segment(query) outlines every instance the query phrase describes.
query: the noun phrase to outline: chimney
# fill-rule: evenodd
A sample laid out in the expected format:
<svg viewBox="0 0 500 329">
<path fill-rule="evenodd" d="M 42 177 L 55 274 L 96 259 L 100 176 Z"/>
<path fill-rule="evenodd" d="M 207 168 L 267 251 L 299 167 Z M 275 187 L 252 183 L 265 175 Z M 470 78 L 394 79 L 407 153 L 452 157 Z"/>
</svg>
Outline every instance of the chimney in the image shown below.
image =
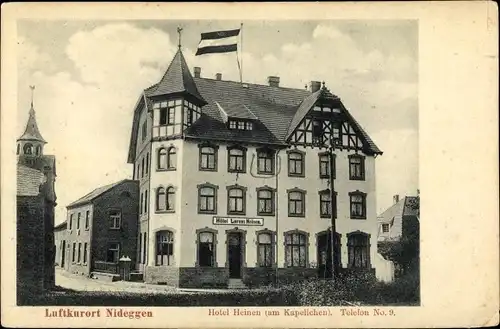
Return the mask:
<svg viewBox="0 0 500 329">
<path fill-rule="evenodd" d="M 280 77 L 274 76 L 269 76 L 268 78 L 268 82 L 269 86 L 275 87 L 279 87 L 280 79 Z"/>
<path fill-rule="evenodd" d="M 194 67 L 194 74 L 195 78 L 200 78 L 201 76 L 201 68 L 199 67 Z"/>
<path fill-rule="evenodd" d="M 398 203 L 399 201 L 399 195 L 397 194 L 398 195 L 394 195 L 393 198 L 394 204 Z"/>
<path fill-rule="evenodd" d="M 320 90 L 321 86 L 321 82 L 317 81 L 311 81 L 310 84 L 310 89 L 311 93 L 313 93 L 319 90 Z"/>
<path fill-rule="evenodd" d="M 222 74 L 220 73 L 216 73 L 216 80 L 219 80 L 219 82 L 222 78 Z"/>
</svg>

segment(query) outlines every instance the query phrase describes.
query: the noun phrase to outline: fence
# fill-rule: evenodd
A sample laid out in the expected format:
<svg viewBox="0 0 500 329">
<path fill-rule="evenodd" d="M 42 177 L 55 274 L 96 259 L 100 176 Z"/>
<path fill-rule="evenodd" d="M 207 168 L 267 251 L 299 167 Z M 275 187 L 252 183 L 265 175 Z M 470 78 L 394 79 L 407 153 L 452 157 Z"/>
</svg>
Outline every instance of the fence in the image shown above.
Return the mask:
<svg viewBox="0 0 500 329">
<path fill-rule="evenodd" d="M 115 274 L 119 274 L 119 263 L 100 261 L 95 261 L 94 263 L 94 267 L 93 271 L 100 272 Z"/>
</svg>

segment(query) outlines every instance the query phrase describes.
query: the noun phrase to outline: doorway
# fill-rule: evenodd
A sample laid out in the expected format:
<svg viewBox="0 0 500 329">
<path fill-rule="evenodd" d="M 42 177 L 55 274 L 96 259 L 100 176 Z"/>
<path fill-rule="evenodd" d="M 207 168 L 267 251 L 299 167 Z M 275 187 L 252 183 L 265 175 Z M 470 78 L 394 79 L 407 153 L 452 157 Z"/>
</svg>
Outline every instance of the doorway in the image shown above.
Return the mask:
<svg viewBox="0 0 500 329">
<path fill-rule="evenodd" d="M 227 238 L 228 244 L 228 251 L 227 258 L 228 256 L 229 274 L 229 278 L 241 278 L 242 256 L 242 234 L 238 232 L 232 232 L 228 234 Z"/>
<path fill-rule="evenodd" d="M 332 254 L 334 255 L 334 260 L 336 264 L 336 269 L 340 269 L 340 237 L 339 233 L 335 234 L 335 251 L 332 253 L 331 248 L 331 236 L 330 232 L 322 232 L 317 235 L 317 247 L 318 273 L 318 277 L 323 278 L 332 278 Z"/>
<path fill-rule="evenodd" d="M 66 245 L 65 240 L 62 241 L 61 252 L 61 265 L 60 263 L 61 268 L 64 268 L 65 262 Z"/>
</svg>

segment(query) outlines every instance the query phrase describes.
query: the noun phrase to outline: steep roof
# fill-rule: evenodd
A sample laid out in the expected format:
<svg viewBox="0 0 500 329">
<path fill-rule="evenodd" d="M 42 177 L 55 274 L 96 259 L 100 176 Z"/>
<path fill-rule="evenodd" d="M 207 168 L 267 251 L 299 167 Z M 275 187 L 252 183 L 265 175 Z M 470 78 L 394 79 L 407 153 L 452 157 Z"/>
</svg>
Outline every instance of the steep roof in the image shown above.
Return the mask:
<svg viewBox="0 0 500 329">
<path fill-rule="evenodd" d="M 37 141 L 42 143 L 46 143 L 40 132 L 36 121 L 35 112 L 32 104 L 29 112 L 29 116 L 24 133 L 18 139 L 18 141 L 22 140 L 29 141 Z"/>
<path fill-rule="evenodd" d="M 179 48 L 168 68 L 159 83 L 149 91 L 149 96 L 156 96 L 180 93 L 186 93 L 191 95 L 204 103 L 204 99 L 200 94 L 194 81 L 181 50 Z"/>
<path fill-rule="evenodd" d="M 54 230 L 66 229 L 67 225 L 67 221 L 66 220 L 62 222 L 54 227 Z"/>
<path fill-rule="evenodd" d="M 45 180 L 45 175 L 41 171 L 22 165 L 17 165 L 17 196 L 38 196 L 40 193 L 40 189 Z"/>
<path fill-rule="evenodd" d="M 129 179 L 125 179 L 120 181 L 100 187 L 99 187 L 68 205 L 67 208 L 70 208 L 88 203 L 92 201 L 99 196 L 112 189 L 121 184 L 127 182 L 132 181 L 134 181 Z"/>
</svg>

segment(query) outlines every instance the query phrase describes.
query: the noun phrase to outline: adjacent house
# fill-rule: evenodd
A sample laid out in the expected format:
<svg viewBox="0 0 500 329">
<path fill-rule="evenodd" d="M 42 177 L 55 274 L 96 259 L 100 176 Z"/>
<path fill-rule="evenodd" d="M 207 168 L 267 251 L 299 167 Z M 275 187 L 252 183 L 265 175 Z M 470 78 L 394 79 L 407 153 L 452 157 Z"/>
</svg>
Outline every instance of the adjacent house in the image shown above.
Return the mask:
<svg viewBox="0 0 500 329">
<path fill-rule="evenodd" d="M 59 267 L 64 268 L 67 260 L 65 250 L 66 250 L 67 232 L 67 220 L 54 227 L 54 237 L 56 250 L 55 259 L 55 266 Z"/>
<path fill-rule="evenodd" d="M 414 233 L 419 227 L 419 211 L 418 196 L 406 196 L 402 198 L 398 195 L 393 196 L 393 205 L 378 216 L 378 242 L 387 241 L 399 241 L 403 236 L 407 236 Z"/>
<path fill-rule="evenodd" d="M 330 240 L 331 215 L 336 217 L 335 242 L 339 251 L 333 257 L 343 271 L 365 271 L 378 273 L 380 259 L 377 255 L 378 228 L 376 211 L 375 158 L 382 153 L 339 98 L 318 81 L 312 81 L 308 89 L 294 89 L 281 86 L 279 77 L 270 76 L 267 84 L 253 84 L 224 80 L 219 72 L 214 78 L 202 77 L 201 68 L 196 67 L 192 76 L 180 47 L 165 73 L 159 82 L 141 92 L 135 105 L 131 133 L 128 160 L 134 167 L 133 178 L 139 181 L 139 223 L 137 235 L 137 270 L 143 272 L 145 281 L 184 287 L 241 286 L 273 282 L 277 276 L 280 281 L 291 281 L 324 274 L 329 271 L 332 254 Z M 332 194 L 329 181 L 332 174 L 334 183 Z M 331 162 L 330 147 L 334 148 Z"/>
<path fill-rule="evenodd" d="M 59 245 L 61 266 L 68 272 L 89 276 L 94 272 L 108 273 L 112 275 L 119 274 L 118 263 L 121 256 L 128 256 L 135 263 L 136 251 L 138 216 L 138 182 L 133 180 L 125 179 L 115 183 L 100 187 L 73 202 L 67 206 L 66 237 Z"/>
<path fill-rule="evenodd" d="M 54 237 L 53 233 L 54 219 L 54 209 L 56 204 L 55 183 L 56 172 L 55 157 L 51 155 L 44 155 L 43 148 L 46 143 L 39 131 L 32 102 L 25 131 L 17 141 L 17 284 L 18 300 L 19 304 L 29 303 L 29 295 L 52 289 L 55 285 L 54 258 Z"/>
</svg>

